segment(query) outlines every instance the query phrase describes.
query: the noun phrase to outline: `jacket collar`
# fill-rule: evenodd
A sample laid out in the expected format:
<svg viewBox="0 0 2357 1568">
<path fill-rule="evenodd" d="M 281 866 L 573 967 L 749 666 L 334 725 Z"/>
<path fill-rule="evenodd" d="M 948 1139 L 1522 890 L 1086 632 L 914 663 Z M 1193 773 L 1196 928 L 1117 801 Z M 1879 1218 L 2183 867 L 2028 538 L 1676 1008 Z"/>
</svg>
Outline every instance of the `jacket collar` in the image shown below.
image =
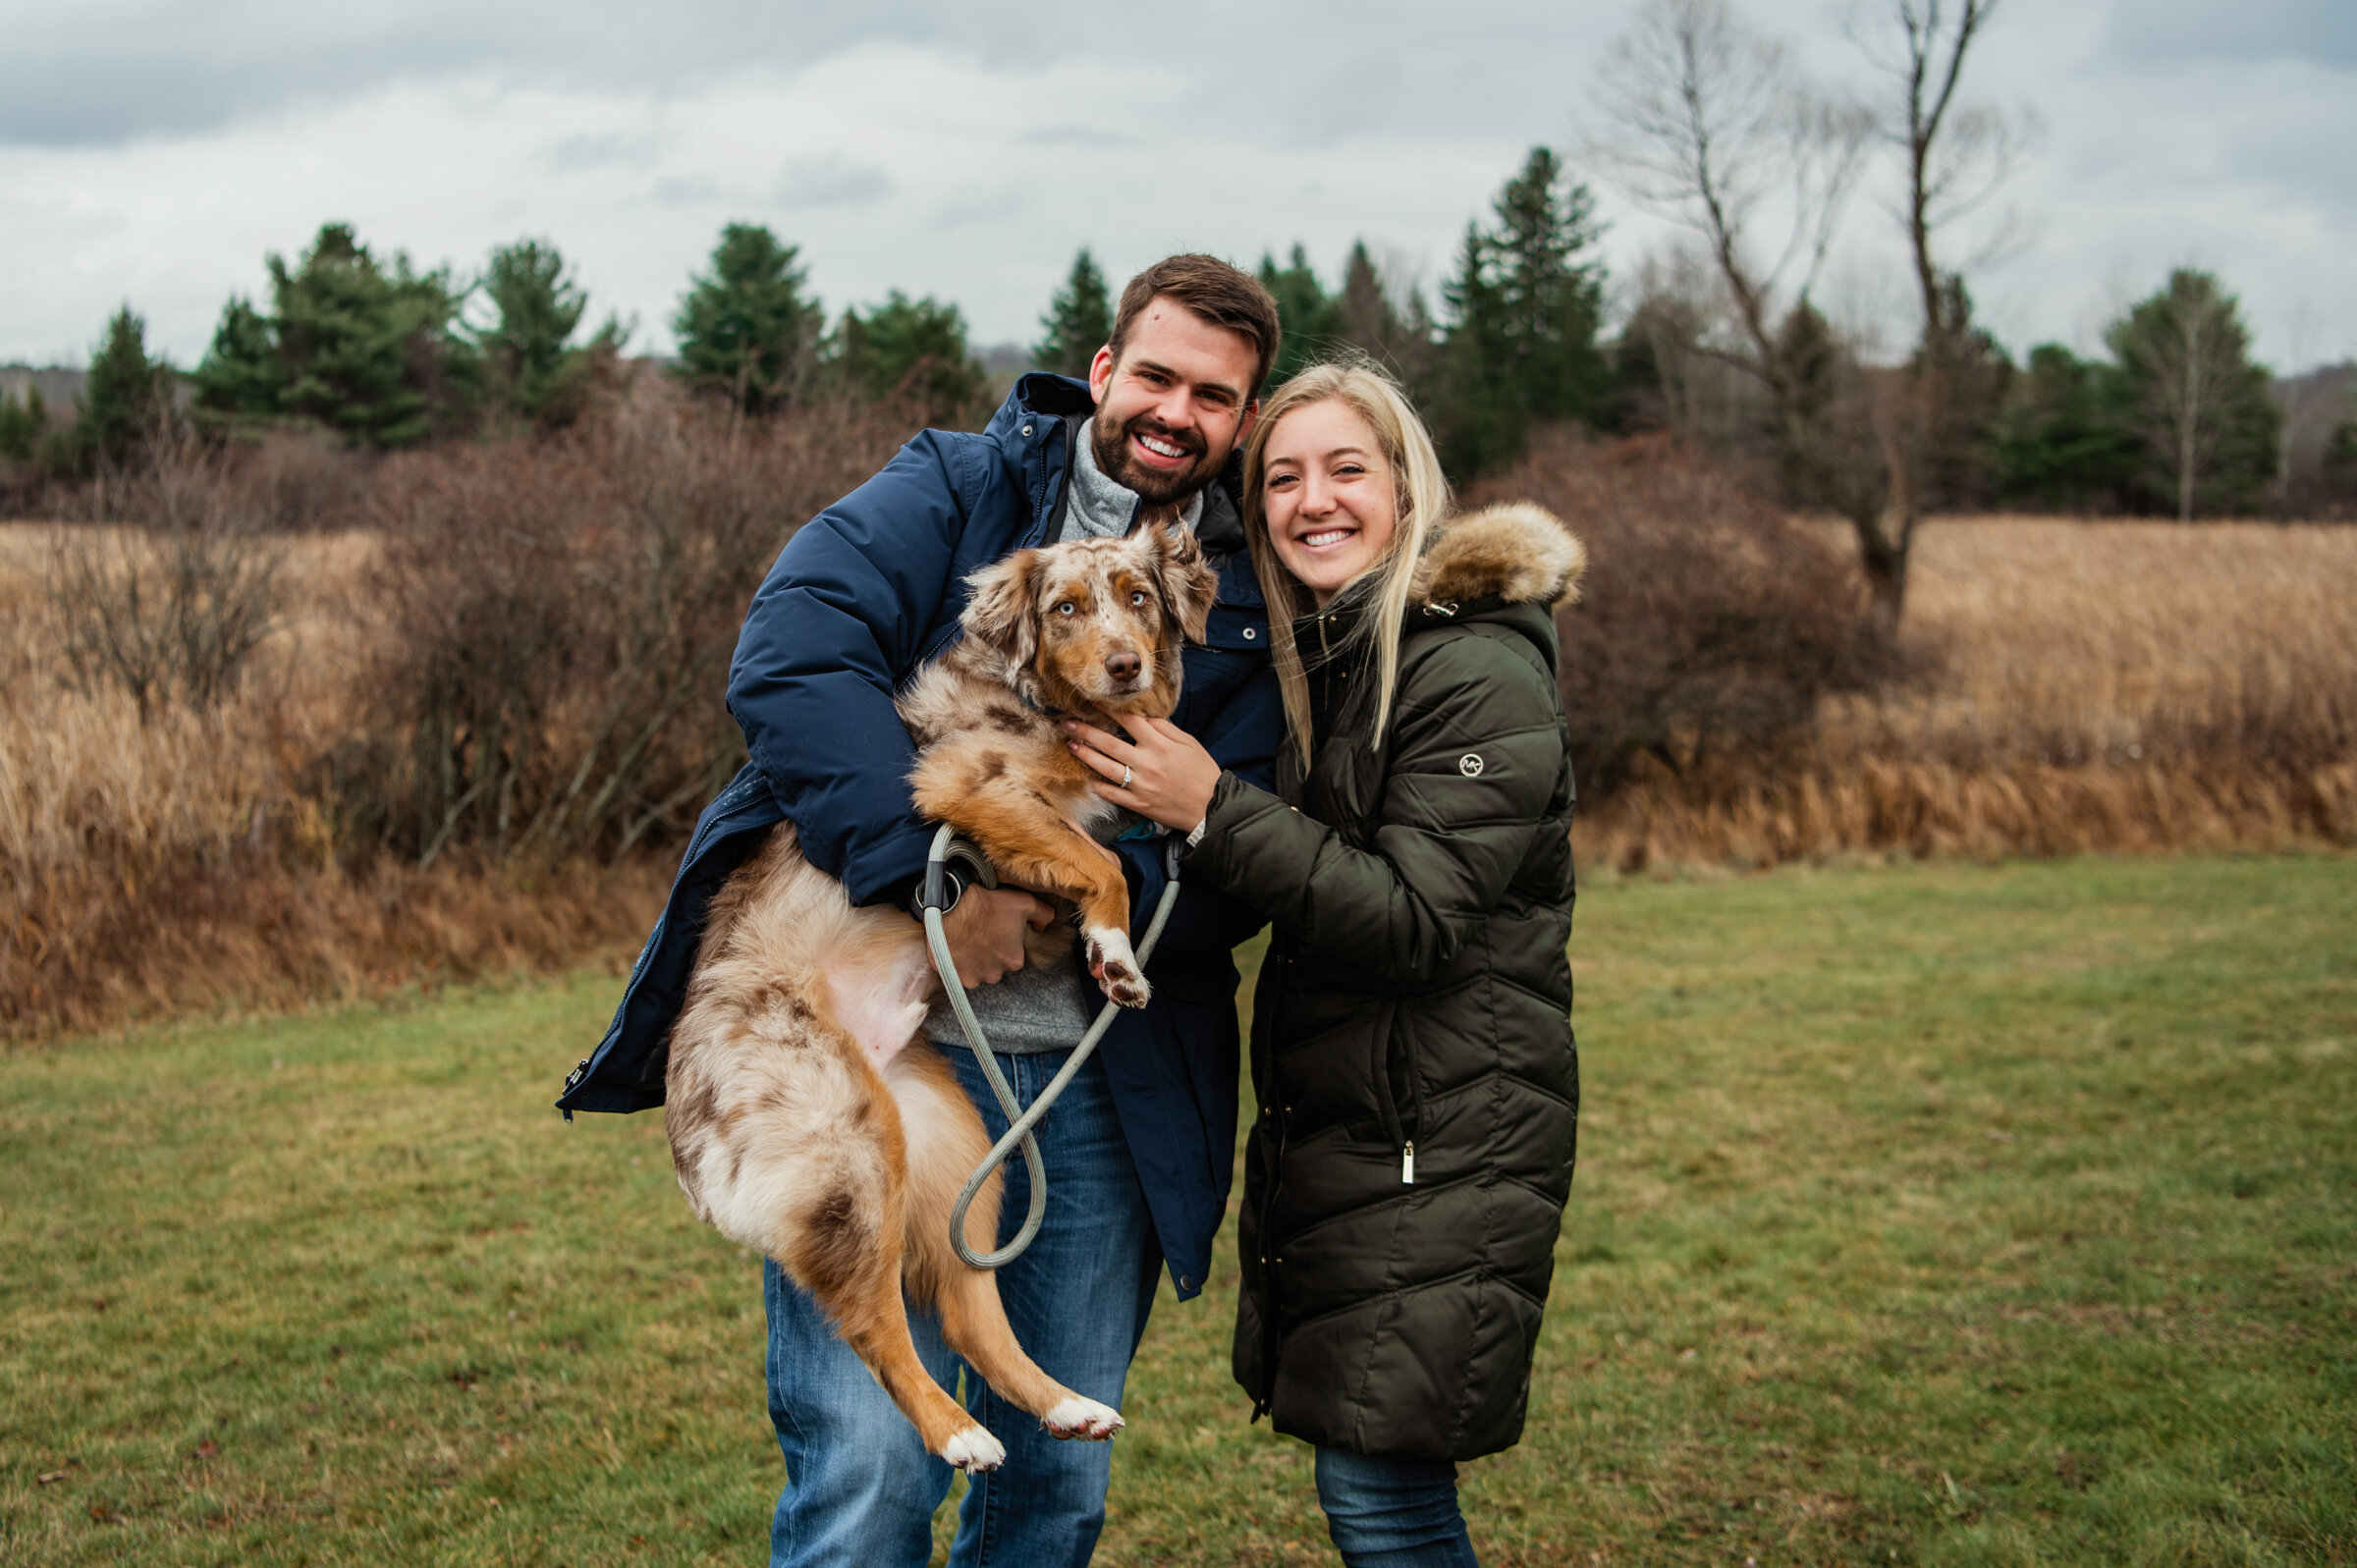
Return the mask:
<svg viewBox="0 0 2357 1568">
<path fill-rule="evenodd" d="M 1094 414 L 1094 404 L 1085 382 L 1054 373 L 1030 372 L 1018 377 L 1009 396 L 985 427 L 983 436 L 998 446 L 1015 474 L 1026 481 L 1035 475 L 1047 482 L 1031 494 L 1052 532 L 1072 460 L 1072 438 L 1080 423 Z M 1240 555 L 1246 546 L 1240 517 L 1241 445 L 1203 494 L 1204 510 L 1195 529 L 1198 540 L 1210 556 Z"/>
<path fill-rule="evenodd" d="M 1530 503 L 1512 503 L 1489 508 L 1452 519 L 1433 536 L 1417 568 L 1410 602 L 1419 608 L 1438 613 L 1442 619 L 1471 603 L 1536 604 L 1544 608 L 1576 601 L 1586 563 L 1585 546 L 1555 514 Z"/>
</svg>

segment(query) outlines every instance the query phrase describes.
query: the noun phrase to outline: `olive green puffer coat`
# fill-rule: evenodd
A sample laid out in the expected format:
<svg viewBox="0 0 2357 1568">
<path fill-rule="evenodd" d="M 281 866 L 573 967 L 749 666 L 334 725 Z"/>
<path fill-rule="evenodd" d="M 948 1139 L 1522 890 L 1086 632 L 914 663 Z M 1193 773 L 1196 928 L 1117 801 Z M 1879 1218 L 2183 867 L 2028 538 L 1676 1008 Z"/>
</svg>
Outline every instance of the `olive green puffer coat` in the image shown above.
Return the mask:
<svg viewBox="0 0 2357 1568">
<path fill-rule="evenodd" d="M 1463 1460 L 1512 1445 L 1523 1425 L 1529 1373 L 1573 1162 L 1577 1100 L 1567 954 L 1573 889 L 1567 834 L 1573 797 L 1550 607 L 1573 593 L 1585 552 L 1554 516 L 1534 507 L 1507 507 L 1457 519 L 1428 549 L 1404 633 L 1390 733 L 1375 747 L 1368 662 L 1342 660 L 1311 670 L 1314 758 L 1306 778 L 1289 746 L 1281 757 L 1276 796 L 1224 775 L 1186 876 L 1206 879 L 1271 914 L 1275 937 L 1256 991 L 1251 1051 L 1260 1113 L 1249 1134 L 1233 1374 L 1280 1432 L 1364 1455 Z M 1352 611 L 1332 608 L 1296 627 L 1306 655 Z"/>
</svg>

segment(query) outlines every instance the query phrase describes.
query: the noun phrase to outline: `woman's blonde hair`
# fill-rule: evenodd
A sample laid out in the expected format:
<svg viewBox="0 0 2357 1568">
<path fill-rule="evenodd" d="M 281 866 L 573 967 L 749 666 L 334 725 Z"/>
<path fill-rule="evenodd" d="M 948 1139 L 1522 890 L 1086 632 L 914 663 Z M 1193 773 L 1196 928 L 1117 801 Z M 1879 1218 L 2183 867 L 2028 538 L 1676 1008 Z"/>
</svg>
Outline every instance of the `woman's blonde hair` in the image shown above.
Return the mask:
<svg viewBox="0 0 2357 1568">
<path fill-rule="evenodd" d="M 1378 702 L 1372 742 L 1379 747 L 1391 715 L 1401 632 L 1416 568 L 1432 532 L 1450 509 L 1449 490 L 1430 434 L 1397 383 L 1377 366 L 1357 359 L 1315 364 L 1296 373 L 1265 401 L 1245 445 L 1242 514 L 1248 545 L 1267 603 L 1273 661 L 1288 721 L 1305 772 L 1312 761 L 1313 734 L 1305 665 L 1294 635 L 1293 622 L 1315 608 L 1311 592 L 1284 567 L 1272 547 L 1263 505 L 1268 443 L 1287 414 L 1330 400 L 1346 406 L 1370 427 L 1393 477 L 1396 501 L 1394 533 L 1386 554 L 1341 591 L 1366 601 L 1344 644 L 1374 640 Z"/>
</svg>

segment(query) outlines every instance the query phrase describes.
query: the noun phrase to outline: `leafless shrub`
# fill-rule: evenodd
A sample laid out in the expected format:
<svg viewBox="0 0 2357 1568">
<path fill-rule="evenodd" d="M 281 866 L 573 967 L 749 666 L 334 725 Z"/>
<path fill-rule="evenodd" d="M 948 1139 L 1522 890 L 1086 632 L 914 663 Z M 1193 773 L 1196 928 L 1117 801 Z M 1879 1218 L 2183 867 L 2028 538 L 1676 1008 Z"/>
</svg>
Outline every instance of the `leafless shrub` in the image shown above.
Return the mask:
<svg viewBox="0 0 2357 1568">
<path fill-rule="evenodd" d="M 1581 816 L 1574 841 L 1582 865 L 1632 869 L 1674 862 L 1753 865 L 1858 855 L 2000 855 L 2250 849 L 2357 844 L 2357 527 L 2213 524 L 2199 529 L 2126 520 L 2096 526 L 2059 518 L 1937 518 L 1925 527 L 1920 600 L 1901 633 L 1901 647 L 1938 660 L 1937 677 L 1825 702 L 1799 749 L 1750 769 L 1650 770 Z"/>
<path fill-rule="evenodd" d="M 94 494 L 117 521 L 61 526 L 53 535 L 47 562 L 46 598 L 57 631 L 57 656 L 64 680 L 84 695 L 111 684 L 134 697 L 142 726 L 169 700 L 201 710 L 215 706 L 237 687 L 249 658 L 278 624 L 284 549 L 257 531 L 219 459 L 186 434 L 167 427 L 143 447 L 137 464 L 107 475 Z"/>
<path fill-rule="evenodd" d="M 1750 775 L 1773 767 L 1797 746 L 1824 696 L 1872 690 L 1907 668 L 1873 611 L 1862 576 L 1817 531 L 1791 520 L 1664 435 L 1600 447 L 1561 433 L 1536 443 L 1522 465 L 1481 488 L 1480 499 L 1530 498 L 1556 511 L 1587 541 L 1591 566 L 1582 604 L 1559 618 L 1563 641 L 1562 679 L 1583 799 L 1606 796 L 1643 768 L 1665 769 L 1677 776 L 1733 768 Z"/>
<path fill-rule="evenodd" d="M 350 445 L 329 431 L 313 427 L 272 426 L 231 449 L 232 471 L 247 510 L 257 523 L 288 532 L 353 527 L 365 521 L 379 455 Z"/>
<path fill-rule="evenodd" d="M 679 833 L 741 759 L 741 742 L 721 699 L 739 624 L 761 574 L 795 527 L 874 471 L 900 431 L 850 407 L 808 407 L 782 421 L 746 422 L 703 407 L 630 408 L 562 441 L 514 441 L 392 460 L 382 472 L 375 514 L 384 548 L 365 594 L 384 624 L 365 682 L 359 734 L 325 760 L 330 791 L 361 836 L 427 866 L 456 845 L 495 860 L 624 854 L 651 834 Z"/>
</svg>

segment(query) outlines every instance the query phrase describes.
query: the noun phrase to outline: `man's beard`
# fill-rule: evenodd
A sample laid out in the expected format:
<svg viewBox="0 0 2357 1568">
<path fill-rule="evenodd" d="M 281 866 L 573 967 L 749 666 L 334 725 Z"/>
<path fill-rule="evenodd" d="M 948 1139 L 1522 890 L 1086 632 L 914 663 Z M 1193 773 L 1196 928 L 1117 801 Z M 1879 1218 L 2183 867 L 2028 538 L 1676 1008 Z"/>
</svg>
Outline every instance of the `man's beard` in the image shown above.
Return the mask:
<svg viewBox="0 0 2357 1568">
<path fill-rule="evenodd" d="M 1180 502 L 1204 488 L 1219 469 L 1200 434 L 1172 432 L 1151 416 L 1143 413 L 1115 429 L 1099 418 L 1092 427 L 1092 451 L 1101 471 L 1137 494 L 1147 506 L 1164 506 Z M 1180 469 L 1168 471 L 1149 468 L 1136 459 L 1129 445 L 1132 435 L 1149 434 L 1190 453 L 1193 460 Z"/>
</svg>

